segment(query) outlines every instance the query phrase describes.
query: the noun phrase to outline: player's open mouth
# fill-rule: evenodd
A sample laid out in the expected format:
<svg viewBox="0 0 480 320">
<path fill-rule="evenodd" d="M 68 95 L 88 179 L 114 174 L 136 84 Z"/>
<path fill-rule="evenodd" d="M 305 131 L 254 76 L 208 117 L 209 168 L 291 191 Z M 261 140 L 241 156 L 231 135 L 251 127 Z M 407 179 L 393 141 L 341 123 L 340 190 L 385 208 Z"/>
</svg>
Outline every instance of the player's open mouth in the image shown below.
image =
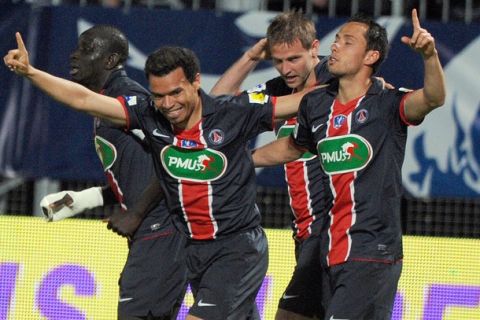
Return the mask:
<svg viewBox="0 0 480 320">
<path fill-rule="evenodd" d="M 170 110 L 164 110 L 164 114 L 169 117 L 174 118 L 178 117 L 180 114 L 183 108 L 182 107 L 178 107 Z"/>
<path fill-rule="evenodd" d="M 288 76 L 284 77 L 284 78 L 287 83 L 292 83 L 296 81 L 297 77 L 298 76 Z"/>
</svg>

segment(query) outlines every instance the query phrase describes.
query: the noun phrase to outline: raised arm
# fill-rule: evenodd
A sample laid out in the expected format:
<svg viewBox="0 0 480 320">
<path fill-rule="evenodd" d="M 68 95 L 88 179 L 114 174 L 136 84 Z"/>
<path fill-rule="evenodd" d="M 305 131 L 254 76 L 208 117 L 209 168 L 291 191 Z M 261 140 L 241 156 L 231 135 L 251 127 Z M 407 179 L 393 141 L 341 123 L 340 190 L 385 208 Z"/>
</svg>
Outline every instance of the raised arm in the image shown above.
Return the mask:
<svg viewBox="0 0 480 320">
<path fill-rule="evenodd" d="M 413 123 L 421 121 L 427 114 L 436 108 L 444 104 L 446 93 L 446 87 L 444 74 L 435 45 L 434 39 L 430 33 L 425 29 L 421 28 L 416 9 L 412 9 L 412 15 L 413 33 L 412 37 L 402 37 L 402 42 L 408 45 L 422 56 L 424 63 L 424 88 L 415 91 L 406 98 L 405 105 L 405 114 L 408 121 Z"/>
<path fill-rule="evenodd" d="M 241 56 L 220 78 L 211 90 L 209 94 L 216 95 L 233 95 L 237 94 L 242 83 L 248 75 L 257 65 L 259 61 L 266 58 L 267 39 L 263 38 Z"/>
<path fill-rule="evenodd" d="M 274 141 L 259 148 L 252 151 L 252 156 L 255 167 L 262 167 L 273 166 L 290 162 L 296 160 L 305 152 L 294 146 L 294 142 L 291 141 L 291 137 L 285 137 Z"/>
<path fill-rule="evenodd" d="M 9 69 L 17 74 L 25 77 L 31 81 L 34 85 L 59 102 L 66 105 L 75 110 L 87 113 L 91 115 L 107 119 L 119 125 L 126 125 L 126 115 L 120 102 L 116 99 L 96 93 L 76 83 L 49 74 L 33 67 L 29 62 L 28 53 L 22 39 L 21 35 L 17 31 L 16 36 L 18 49 L 10 50 L 4 58 L 4 63 Z"/>
</svg>

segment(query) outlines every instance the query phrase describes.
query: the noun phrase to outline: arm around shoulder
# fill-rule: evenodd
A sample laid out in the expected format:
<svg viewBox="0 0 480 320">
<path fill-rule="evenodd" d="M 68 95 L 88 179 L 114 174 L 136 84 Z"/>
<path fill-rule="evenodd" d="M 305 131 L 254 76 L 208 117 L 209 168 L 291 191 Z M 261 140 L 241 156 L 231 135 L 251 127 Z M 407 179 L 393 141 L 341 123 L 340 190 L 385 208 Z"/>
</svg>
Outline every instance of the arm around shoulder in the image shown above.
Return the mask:
<svg viewBox="0 0 480 320">
<path fill-rule="evenodd" d="M 252 151 L 252 156 L 255 167 L 265 167 L 277 165 L 287 163 L 296 160 L 302 156 L 303 152 L 299 148 L 295 147 L 291 137 L 285 137 L 279 139 L 259 148 Z"/>
</svg>

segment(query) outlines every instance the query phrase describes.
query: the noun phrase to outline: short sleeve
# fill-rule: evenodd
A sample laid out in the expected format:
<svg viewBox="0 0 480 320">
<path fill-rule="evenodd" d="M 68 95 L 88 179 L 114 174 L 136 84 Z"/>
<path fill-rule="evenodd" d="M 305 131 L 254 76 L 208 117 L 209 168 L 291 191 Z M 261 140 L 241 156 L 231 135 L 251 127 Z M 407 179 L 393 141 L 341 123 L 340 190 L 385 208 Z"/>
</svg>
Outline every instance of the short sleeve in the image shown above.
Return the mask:
<svg viewBox="0 0 480 320">
<path fill-rule="evenodd" d="M 137 96 L 120 96 L 116 98 L 121 102 L 127 117 L 127 122 L 126 129 L 129 130 L 137 129 L 141 129 L 141 120 L 140 122 L 141 115 L 148 111 L 149 105 L 148 101 L 141 97 Z"/>
</svg>

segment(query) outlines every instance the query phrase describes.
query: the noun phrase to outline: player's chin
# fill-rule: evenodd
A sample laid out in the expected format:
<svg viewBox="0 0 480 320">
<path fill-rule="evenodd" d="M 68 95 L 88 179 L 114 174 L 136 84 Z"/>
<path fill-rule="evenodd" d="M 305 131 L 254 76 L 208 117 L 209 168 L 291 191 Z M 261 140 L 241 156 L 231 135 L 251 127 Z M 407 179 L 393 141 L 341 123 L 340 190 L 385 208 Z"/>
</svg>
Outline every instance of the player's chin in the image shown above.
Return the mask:
<svg viewBox="0 0 480 320">
<path fill-rule="evenodd" d="M 284 77 L 284 80 L 286 84 L 289 88 L 293 89 L 297 88 L 300 84 L 299 77 Z"/>
</svg>

